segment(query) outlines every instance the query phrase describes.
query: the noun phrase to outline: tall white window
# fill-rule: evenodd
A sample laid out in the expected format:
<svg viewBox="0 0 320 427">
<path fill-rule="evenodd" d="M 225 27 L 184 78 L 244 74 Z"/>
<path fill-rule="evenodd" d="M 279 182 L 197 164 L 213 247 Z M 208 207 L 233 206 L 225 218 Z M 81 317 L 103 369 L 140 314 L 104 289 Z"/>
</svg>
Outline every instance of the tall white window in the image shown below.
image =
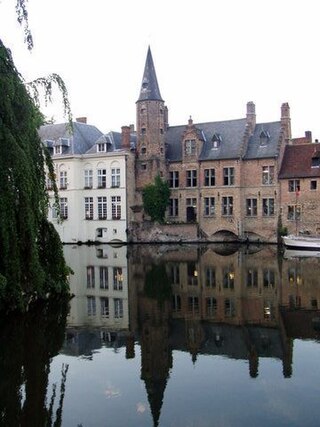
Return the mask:
<svg viewBox="0 0 320 427">
<path fill-rule="evenodd" d="M 115 298 L 114 301 L 114 317 L 117 318 L 123 318 L 123 300 L 119 298 Z"/>
<path fill-rule="evenodd" d="M 111 185 L 113 188 L 120 187 L 120 168 L 112 168 L 111 171 Z"/>
<path fill-rule="evenodd" d="M 59 180 L 60 189 L 66 189 L 67 187 L 67 171 L 60 171 Z"/>
<path fill-rule="evenodd" d="M 86 197 L 84 198 L 85 202 L 85 219 L 90 220 L 92 220 L 94 216 L 93 198 L 94 197 Z"/>
<path fill-rule="evenodd" d="M 66 198 L 60 198 L 60 217 L 63 219 L 67 219 L 68 217 L 68 199 Z"/>
<path fill-rule="evenodd" d="M 106 188 L 106 169 L 98 169 L 97 172 L 98 184 L 98 188 Z"/>
<path fill-rule="evenodd" d="M 101 316 L 109 318 L 109 298 L 107 297 L 101 297 L 100 300 Z"/>
<path fill-rule="evenodd" d="M 111 199 L 112 218 L 113 219 L 121 219 L 121 197 L 119 196 L 112 196 Z"/>
<path fill-rule="evenodd" d="M 95 288 L 95 270 L 94 266 L 87 266 L 87 288 L 92 289 L 90 288 Z"/>
<path fill-rule="evenodd" d="M 107 198 L 106 196 L 102 196 L 97 198 L 98 200 L 98 219 L 107 219 Z"/>
<path fill-rule="evenodd" d="M 91 169 L 85 169 L 84 172 L 84 188 L 88 188 L 88 189 L 93 187 L 93 170 Z"/>
<path fill-rule="evenodd" d="M 100 266 L 99 269 L 100 288 L 101 289 L 108 289 L 108 267 L 104 266 Z"/>
<path fill-rule="evenodd" d="M 88 316 L 95 316 L 96 314 L 96 298 L 93 296 L 87 296 L 87 312 Z"/>
</svg>

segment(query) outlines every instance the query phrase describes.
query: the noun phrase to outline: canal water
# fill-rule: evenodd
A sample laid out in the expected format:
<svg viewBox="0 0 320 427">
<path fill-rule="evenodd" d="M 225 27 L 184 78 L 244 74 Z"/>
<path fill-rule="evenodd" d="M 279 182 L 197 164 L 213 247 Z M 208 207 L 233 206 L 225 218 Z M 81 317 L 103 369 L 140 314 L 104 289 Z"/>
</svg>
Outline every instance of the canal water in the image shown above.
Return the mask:
<svg viewBox="0 0 320 427">
<path fill-rule="evenodd" d="M 204 245 L 140 245 L 116 247 L 108 246 L 64 246 L 65 257 L 74 274 L 69 276 L 73 297 L 69 303 L 58 302 L 39 307 L 23 316 L 7 317 L 0 322 L 0 426 L 133 427 L 291 426 L 318 426 L 320 422 L 320 257 L 290 252 L 279 253 L 276 246 L 243 246 L 208 244 Z"/>
</svg>

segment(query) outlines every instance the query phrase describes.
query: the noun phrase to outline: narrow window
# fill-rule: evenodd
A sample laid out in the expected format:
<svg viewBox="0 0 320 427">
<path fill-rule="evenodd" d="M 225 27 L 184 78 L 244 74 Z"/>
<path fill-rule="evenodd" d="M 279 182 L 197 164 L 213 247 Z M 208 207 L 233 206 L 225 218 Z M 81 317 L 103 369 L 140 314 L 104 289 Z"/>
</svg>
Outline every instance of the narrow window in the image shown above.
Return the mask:
<svg viewBox="0 0 320 427">
<path fill-rule="evenodd" d="M 84 198 L 85 202 L 85 219 L 88 220 L 93 220 L 94 214 L 93 201 L 93 197 L 86 197 Z"/>
</svg>

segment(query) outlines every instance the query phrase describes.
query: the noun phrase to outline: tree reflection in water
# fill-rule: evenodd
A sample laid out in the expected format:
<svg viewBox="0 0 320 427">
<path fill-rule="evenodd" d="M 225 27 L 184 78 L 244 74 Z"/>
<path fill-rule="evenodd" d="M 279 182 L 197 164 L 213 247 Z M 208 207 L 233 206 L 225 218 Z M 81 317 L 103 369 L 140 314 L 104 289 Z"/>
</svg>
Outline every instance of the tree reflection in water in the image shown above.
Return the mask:
<svg viewBox="0 0 320 427">
<path fill-rule="evenodd" d="M 61 369 L 61 381 L 58 397 L 56 383 L 52 388 L 50 401 L 49 398 L 48 381 L 51 360 L 59 351 L 63 343 L 69 304 L 68 300 L 60 300 L 52 302 L 39 303 L 24 314 L 15 313 L 0 319 L 0 424 L 4 426 L 61 426 L 62 410 L 68 366 L 64 364 Z M 57 407 L 55 415 L 53 409 Z M 60 399 L 55 402 L 56 398 Z"/>
</svg>

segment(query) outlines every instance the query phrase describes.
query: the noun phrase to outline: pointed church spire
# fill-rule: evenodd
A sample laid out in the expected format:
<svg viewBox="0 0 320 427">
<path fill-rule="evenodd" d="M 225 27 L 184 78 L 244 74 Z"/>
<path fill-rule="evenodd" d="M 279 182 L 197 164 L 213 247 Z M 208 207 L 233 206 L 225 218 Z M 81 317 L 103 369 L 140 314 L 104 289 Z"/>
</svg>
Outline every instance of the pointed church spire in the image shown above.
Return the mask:
<svg viewBox="0 0 320 427">
<path fill-rule="evenodd" d="M 151 100 L 159 101 L 163 101 L 161 97 L 155 70 L 152 56 L 150 47 L 149 45 L 147 55 L 144 72 L 141 86 L 140 95 L 138 101 Z"/>
</svg>

